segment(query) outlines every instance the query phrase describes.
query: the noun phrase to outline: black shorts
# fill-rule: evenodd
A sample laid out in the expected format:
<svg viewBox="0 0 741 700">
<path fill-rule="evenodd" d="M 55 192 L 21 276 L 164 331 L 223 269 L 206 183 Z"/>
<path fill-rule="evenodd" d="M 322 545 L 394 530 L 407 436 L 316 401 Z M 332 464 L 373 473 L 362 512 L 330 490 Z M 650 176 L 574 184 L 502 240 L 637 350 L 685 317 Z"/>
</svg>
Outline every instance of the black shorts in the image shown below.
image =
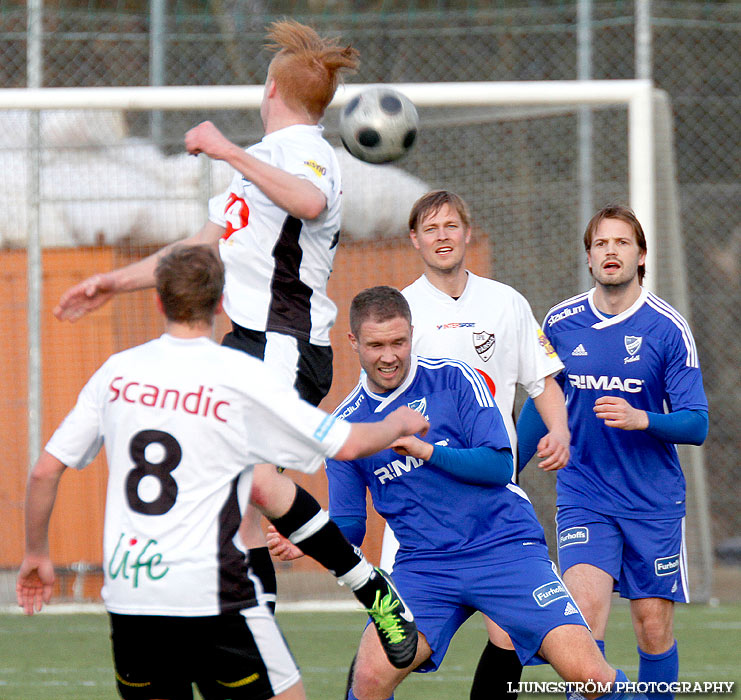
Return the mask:
<svg viewBox="0 0 741 700">
<path fill-rule="evenodd" d="M 251 608 L 242 612 L 206 617 L 183 617 L 124 615 L 110 613 L 111 633 L 116 680 L 119 693 L 124 700 L 149 700 L 153 698 L 167 698 L 171 700 L 192 700 L 194 682 L 205 700 L 266 700 L 286 690 L 301 680 L 298 667 L 274 618 Z"/>
<path fill-rule="evenodd" d="M 252 356 L 256 357 L 286 376 L 302 398 L 313 405 L 318 405 L 327 394 L 331 386 L 333 353 L 330 346 L 319 346 L 283 333 L 257 331 L 244 328 L 232 322 L 232 331 L 224 336 L 222 345 L 241 350 Z"/>
</svg>

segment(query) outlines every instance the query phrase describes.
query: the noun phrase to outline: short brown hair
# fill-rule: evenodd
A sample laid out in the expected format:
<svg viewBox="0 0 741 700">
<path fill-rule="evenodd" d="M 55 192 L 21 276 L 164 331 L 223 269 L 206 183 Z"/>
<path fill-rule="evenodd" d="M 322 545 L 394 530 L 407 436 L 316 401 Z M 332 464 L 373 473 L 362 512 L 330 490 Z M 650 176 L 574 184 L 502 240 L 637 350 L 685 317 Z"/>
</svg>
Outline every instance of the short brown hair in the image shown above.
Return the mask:
<svg viewBox="0 0 741 700">
<path fill-rule="evenodd" d="M 416 230 L 418 225 L 426 218 L 437 213 L 446 204 L 457 211 L 463 225 L 467 230 L 470 226 L 470 215 L 468 206 L 462 197 L 450 191 L 444 190 L 435 190 L 424 195 L 416 201 L 411 210 L 409 218 L 409 231 Z"/>
<path fill-rule="evenodd" d="M 211 323 L 222 296 L 224 283 L 224 268 L 218 256 L 210 246 L 204 245 L 191 246 L 179 245 L 160 259 L 155 270 L 156 290 L 161 300 L 166 318 L 170 321 L 189 324 L 204 323 Z"/>
<path fill-rule="evenodd" d="M 312 119 L 319 120 L 332 100 L 339 83 L 342 71 L 357 69 L 359 52 L 351 46 L 340 47 L 338 39 L 322 38 L 312 28 L 292 20 L 272 22 L 269 28 L 268 38 L 274 43 L 265 44 L 268 49 L 277 52 L 269 67 L 268 77 L 274 79 L 279 94 L 286 104 L 293 109 L 304 109 Z"/>
<path fill-rule="evenodd" d="M 353 298 L 350 309 L 350 328 L 354 336 L 358 337 L 360 328 L 365 321 L 371 319 L 376 322 L 384 322 L 399 317 L 406 319 L 411 327 L 411 311 L 408 303 L 404 296 L 395 288 L 388 286 L 375 286 L 362 291 Z"/>
<path fill-rule="evenodd" d="M 610 204 L 600 209 L 590 220 L 586 228 L 583 239 L 585 249 L 588 253 L 591 247 L 592 241 L 599 225 L 604 219 L 616 219 L 624 222 L 630 225 L 635 235 L 636 240 L 640 250 L 645 254 L 647 250 L 646 237 L 641 225 L 632 209 L 626 206 L 618 204 Z M 646 270 L 645 265 L 639 265 L 637 271 L 639 282 L 641 285 L 646 274 Z"/>
</svg>

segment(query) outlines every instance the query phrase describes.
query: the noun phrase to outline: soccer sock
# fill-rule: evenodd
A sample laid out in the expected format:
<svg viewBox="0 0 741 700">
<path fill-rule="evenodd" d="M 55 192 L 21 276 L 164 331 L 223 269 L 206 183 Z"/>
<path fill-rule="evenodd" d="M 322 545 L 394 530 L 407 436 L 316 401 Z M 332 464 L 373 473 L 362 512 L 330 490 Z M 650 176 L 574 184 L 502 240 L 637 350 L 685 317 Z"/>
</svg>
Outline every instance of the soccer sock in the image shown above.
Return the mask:
<svg viewBox="0 0 741 700">
<path fill-rule="evenodd" d="M 351 688 L 349 688 L 347 696 L 347 700 L 358 700 L 358 698 L 353 693 Z M 394 696 L 393 694 L 386 699 L 389 700 L 394 700 Z"/>
<path fill-rule="evenodd" d="M 663 653 L 654 655 L 646 653 L 639 646 L 637 649 L 639 657 L 639 669 L 638 678 L 639 682 L 671 683 L 678 681 L 679 662 L 677 642 L 675 641 L 671 648 Z M 645 693 L 650 700 L 673 700 L 673 693 Z"/>
<path fill-rule="evenodd" d="M 358 549 L 349 543 L 337 526 L 329 517 L 313 496 L 300 486 L 296 485 L 296 496 L 292 505 L 284 515 L 271 521 L 279 533 L 288 539 L 306 554 L 314 559 L 334 574 L 340 582 L 355 590 L 367 582 L 373 572 L 373 568 Z"/>
<path fill-rule="evenodd" d="M 636 700 L 645 698 L 645 696 L 613 690 L 613 692 L 601 695 L 598 700 L 632 700 L 636 697 Z M 615 683 L 627 683 L 629 680 L 623 671 L 617 668 L 616 673 Z"/>
<path fill-rule="evenodd" d="M 482 653 L 476 669 L 470 693 L 470 700 L 491 700 L 491 698 L 501 698 L 505 700 L 516 700 L 517 692 L 511 692 L 511 689 L 517 688 L 522 674 L 522 666 L 515 651 L 501 648 L 488 641 Z"/>
<path fill-rule="evenodd" d="M 273 613 L 275 612 L 277 589 L 275 570 L 267 547 L 260 547 L 248 549 L 249 563 L 250 568 L 260 582 L 267 600 L 267 604 Z"/>
<path fill-rule="evenodd" d="M 346 690 L 345 697 L 350 697 L 352 693 L 352 687 L 355 665 L 357 658 L 357 653 L 353 658 L 353 659 L 349 668 L 348 671 L 346 683 Z"/>
</svg>

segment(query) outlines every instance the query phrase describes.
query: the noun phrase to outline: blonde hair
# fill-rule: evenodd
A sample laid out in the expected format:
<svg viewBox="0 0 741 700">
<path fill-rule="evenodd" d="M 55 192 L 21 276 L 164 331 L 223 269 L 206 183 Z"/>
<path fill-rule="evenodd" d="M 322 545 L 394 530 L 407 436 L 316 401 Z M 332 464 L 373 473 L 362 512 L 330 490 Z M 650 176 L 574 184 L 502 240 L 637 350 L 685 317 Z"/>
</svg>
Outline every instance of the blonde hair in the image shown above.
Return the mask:
<svg viewBox="0 0 741 700">
<path fill-rule="evenodd" d="M 350 45 L 341 48 L 338 38 L 321 38 L 314 29 L 293 20 L 284 20 L 271 23 L 267 38 L 273 42 L 265 45 L 267 49 L 277 52 L 269 67 L 268 76 L 274 80 L 279 94 L 285 103 L 293 109 L 306 111 L 310 117 L 318 121 L 323 116 L 337 89 L 343 71 L 354 71 L 358 65 L 359 52 Z"/>
<path fill-rule="evenodd" d="M 418 226 L 429 216 L 437 214 L 443 206 L 448 205 L 457 212 L 463 225 L 464 229 L 470 228 L 470 215 L 468 207 L 463 198 L 453 192 L 445 190 L 436 190 L 427 193 L 418 199 L 414 204 L 410 213 L 409 220 L 409 231 L 416 231 Z"/>
</svg>

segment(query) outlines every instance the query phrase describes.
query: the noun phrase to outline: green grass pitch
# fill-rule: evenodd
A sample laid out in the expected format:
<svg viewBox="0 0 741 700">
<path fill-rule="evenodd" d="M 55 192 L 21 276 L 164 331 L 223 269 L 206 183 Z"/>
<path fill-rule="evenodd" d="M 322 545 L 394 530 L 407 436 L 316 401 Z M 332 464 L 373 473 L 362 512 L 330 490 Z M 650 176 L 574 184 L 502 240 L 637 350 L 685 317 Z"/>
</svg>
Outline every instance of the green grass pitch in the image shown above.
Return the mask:
<svg viewBox="0 0 741 700">
<path fill-rule="evenodd" d="M 118 697 L 114 687 L 106 615 L 88 614 L 45 614 L 28 618 L 15 614 L 0 614 L 0 699 L 5 700 L 113 700 Z M 326 700 L 341 700 L 347 671 L 364 623 L 364 615 L 359 612 L 279 612 L 280 623 L 301 666 L 308 697 Z M 741 639 L 741 604 L 725 604 L 717 607 L 699 606 L 677 606 L 676 635 L 679 640 L 681 681 L 741 681 L 739 646 Z M 467 700 L 472 675 L 485 639 L 485 634 L 479 616 L 475 616 L 458 633 L 440 670 L 433 674 L 412 674 L 396 693 L 397 700 Z M 628 607 L 617 603 L 613 609 L 607 642 L 608 659 L 623 668 L 632 679 L 637 678 L 637 658 Z M 550 666 L 525 669 L 523 680 L 540 681 L 557 679 Z M 521 694 L 523 700 L 535 696 Z"/>
</svg>

